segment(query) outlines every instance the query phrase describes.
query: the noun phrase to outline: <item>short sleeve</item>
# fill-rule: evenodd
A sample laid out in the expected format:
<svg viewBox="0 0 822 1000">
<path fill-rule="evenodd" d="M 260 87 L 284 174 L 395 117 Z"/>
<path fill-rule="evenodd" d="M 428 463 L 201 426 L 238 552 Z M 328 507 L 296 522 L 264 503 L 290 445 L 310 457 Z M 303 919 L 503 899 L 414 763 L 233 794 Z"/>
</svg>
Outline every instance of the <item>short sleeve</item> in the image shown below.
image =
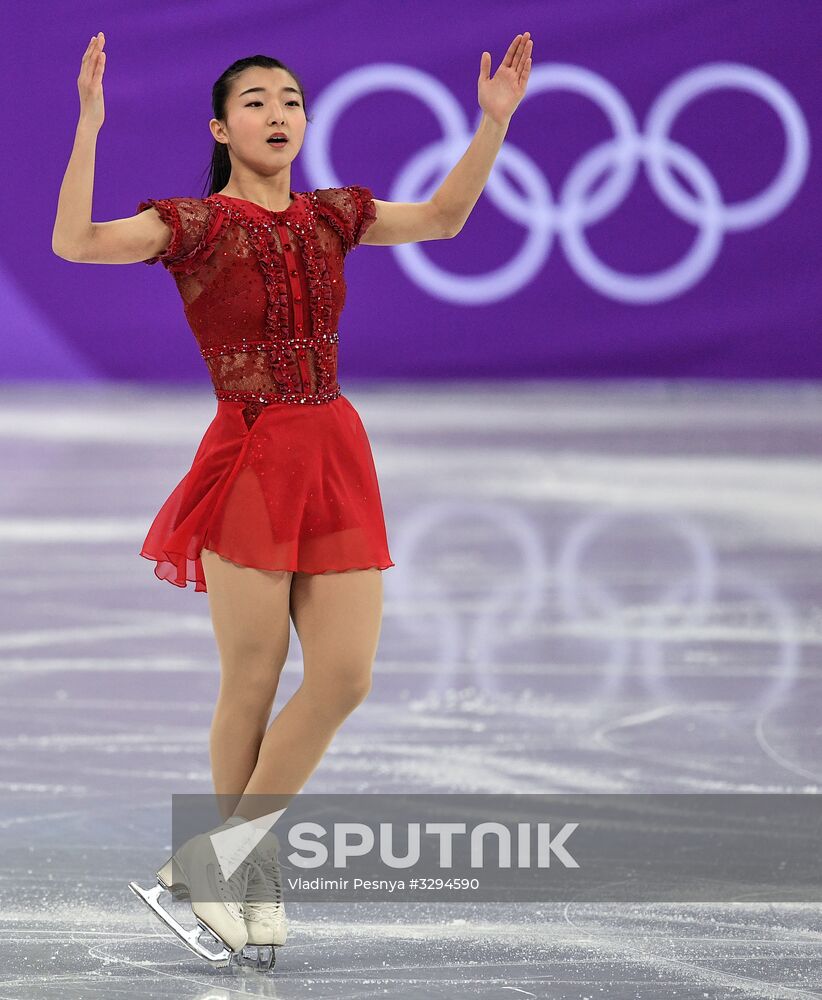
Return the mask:
<svg viewBox="0 0 822 1000">
<path fill-rule="evenodd" d="M 166 267 L 170 269 L 183 264 L 190 266 L 196 257 L 198 250 L 205 245 L 210 219 L 210 206 L 201 199 L 179 197 L 163 199 L 148 199 L 141 201 L 137 207 L 138 214 L 151 207 L 155 208 L 163 222 L 171 229 L 171 238 L 167 248 L 157 255 L 142 262 L 150 265 L 160 261 Z"/>
<path fill-rule="evenodd" d="M 350 185 L 345 187 L 324 189 L 316 191 L 322 203 L 332 212 L 344 244 L 345 254 L 359 244 L 368 229 L 376 219 L 377 214 L 372 192 L 368 187 L 357 185 Z"/>
</svg>

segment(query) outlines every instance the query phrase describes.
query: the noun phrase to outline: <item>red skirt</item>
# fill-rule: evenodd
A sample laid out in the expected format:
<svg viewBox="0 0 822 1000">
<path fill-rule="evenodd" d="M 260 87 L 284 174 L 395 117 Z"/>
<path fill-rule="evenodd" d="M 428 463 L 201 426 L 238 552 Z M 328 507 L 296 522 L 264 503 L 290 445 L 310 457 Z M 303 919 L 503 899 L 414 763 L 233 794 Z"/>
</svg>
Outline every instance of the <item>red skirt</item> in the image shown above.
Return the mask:
<svg viewBox="0 0 822 1000">
<path fill-rule="evenodd" d="M 243 416 L 244 402 L 217 400 L 217 413 L 205 431 L 190 469 L 158 511 L 139 554 L 156 562 L 155 576 L 182 588 L 194 581 L 196 591 L 207 591 L 199 552 L 205 547 L 238 564 L 263 569 L 313 573 L 393 566 L 388 548 L 381 497 L 370 445 L 358 412 L 343 394 L 326 404 L 273 403 L 263 407 L 249 429 Z"/>
</svg>

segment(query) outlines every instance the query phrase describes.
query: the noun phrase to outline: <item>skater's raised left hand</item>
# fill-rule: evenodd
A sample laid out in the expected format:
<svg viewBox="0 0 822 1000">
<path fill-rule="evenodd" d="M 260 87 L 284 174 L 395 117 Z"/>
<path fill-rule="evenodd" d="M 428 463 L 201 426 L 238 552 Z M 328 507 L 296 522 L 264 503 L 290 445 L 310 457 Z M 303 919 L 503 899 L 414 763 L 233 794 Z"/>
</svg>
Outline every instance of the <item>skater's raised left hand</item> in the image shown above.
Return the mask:
<svg viewBox="0 0 822 1000">
<path fill-rule="evenodd" d="M 532 62 L 531 56 L 533 44 L 529 31 L 515 36 L 494 76 L 490 76 L 491 62 L 491 52 L 483 51 L 481 58 L 481 66 L 478 84 L 478 101 L 483 112 L 492 120 L 498 124 L 506 126 L 525 93 Z"/>
</svg>

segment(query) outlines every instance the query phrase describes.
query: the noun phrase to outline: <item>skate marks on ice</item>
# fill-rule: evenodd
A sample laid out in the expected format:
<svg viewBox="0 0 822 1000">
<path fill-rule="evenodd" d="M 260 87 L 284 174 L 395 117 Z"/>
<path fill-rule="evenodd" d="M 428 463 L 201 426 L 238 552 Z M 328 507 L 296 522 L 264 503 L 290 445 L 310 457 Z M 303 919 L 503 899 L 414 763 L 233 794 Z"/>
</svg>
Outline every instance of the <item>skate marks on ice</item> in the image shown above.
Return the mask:
<svg viewBox="0 0 822 1000">
<path fill-rule="evenodd" d="M 565 905 L 509 907 L 501 904 L 412 906 L 349 904 L 344 908 L 334 905 L 299 907 L 300 917 L 292 922 L 293 937 L 270 974 L 235 968 L 211 970 L 167 936 L 133 932 L 118 914 L 79 914 L 67 925 L 60 917 L 49 927 L 41 915 L 42 936 L 26 933 L 18 974 L 3 970 L 0 1000 L 57 1000 L 91 1000 L 152 995 L 159 1000 L 230 998 L 240 994 L 263 997 L 370 998 L 381 995 L 418 998 L 535 996 L 561 1000 L 606 997 L 610 1000 L 696 1000 L 731 996 L 753 1000 L 820 1000 L 818 969 L 820 921 L 818 909 L 787 906 L 661 906 Z"/>
</svg>

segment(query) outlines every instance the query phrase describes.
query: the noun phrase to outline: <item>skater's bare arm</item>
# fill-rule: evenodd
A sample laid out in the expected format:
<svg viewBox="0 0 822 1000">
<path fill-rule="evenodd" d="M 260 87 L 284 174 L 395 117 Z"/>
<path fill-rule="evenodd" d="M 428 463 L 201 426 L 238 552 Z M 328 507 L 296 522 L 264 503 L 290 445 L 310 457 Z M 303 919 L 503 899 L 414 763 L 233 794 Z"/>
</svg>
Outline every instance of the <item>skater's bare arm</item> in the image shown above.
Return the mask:
<svg viewBox="0 0 822 1000">
<path fill-rule="evenodd" d="M 436 202 L 432 200 L 421 202 L 392 202 L 374 199 L 374 203 L 377 213 L 376 218 L 363 235 L 361 243 L 373 245 L 391 245 L 449 238 L 456 234 L 450 230 L 450 224 Z"/>
<path fill-rule="evenodd" d="M 427 203 L 396 203 L 376 201 L 377 217 L 363 235 L 361 243 L 385 245 L 451 237 L 460 232 L 481 194 L 502 144 L 513 113 L 524 96 L 531 68 L 533 43 L 528 31 L 514 38 L 494 76 L 490 75 L 491 55 L 487 51 L 482 53 L 478 89 L 478 100 L 482 114 L 476 133 L 462 158 L 452 169 Z"/>
<path fill-rule="evenodd" d="M 91 222 L 95 157 L 97 137 L 104 120 L 102 78 L 105 61 L 104 36 L 101 32 L 90 41 L 83 57 L 78 82 L 80 101 L 80 114 L 71 155 L 60 190 L 52 240 L 52 251 L 63 259 L 76 262 L 99 263 L 127 263 L 138 262 L 160 253 L 170 242 L 171 230 L 163 223 L 155 209 L 151 208 L 133 217 L 101 223 Z"/>
<path fill-rule="evenodd" d="M 85 239 L 62 252 L 55 247 L 54 251 L 62 258 L 75 262 L 109 264 L 125 264 L 139 262 L 157 255 L 169 245 L 171 238 L 171 230 L 161 219 L 156 210 L 152 206 L 135 216 L 98 223 L 90 223 L 90 230 Z"/>
</svg>

